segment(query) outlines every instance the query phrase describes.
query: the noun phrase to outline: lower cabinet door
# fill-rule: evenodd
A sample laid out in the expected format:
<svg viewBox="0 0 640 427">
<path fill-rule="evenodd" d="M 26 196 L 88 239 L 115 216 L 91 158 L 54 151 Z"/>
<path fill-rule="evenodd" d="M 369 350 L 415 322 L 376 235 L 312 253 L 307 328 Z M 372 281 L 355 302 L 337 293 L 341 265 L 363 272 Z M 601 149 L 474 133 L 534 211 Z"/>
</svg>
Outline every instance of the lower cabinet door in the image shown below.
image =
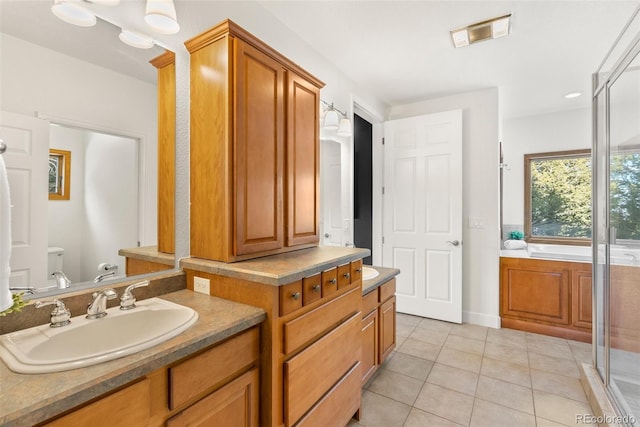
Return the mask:
<svg viewBox="0 0 640 427">
<path fill-rule="evenodd" d="M 380 305 L 379 310 L 379 327 L 380 331 L 379 336 L 379 364 L 382 364 L 395 347 L 396 341 L 396 328 L 395 324 L 396 312 L 396 299 L 395 296 Z"/>
<path fill-rule="evenodd" d="M 364 385 L 371 377 L 376 370 L 378 364 L 378 337 L 379 333 L 378 314 L 377 308 L 362 320 L 362 385 Z"/>
<path fill-rule="evenodd" d="M 167 421 L 167 427 L 197 426 L 258 427 L 259 417 L 259 378 L 258 369 L 253 369 L 184 410 Z"/>
</svg>

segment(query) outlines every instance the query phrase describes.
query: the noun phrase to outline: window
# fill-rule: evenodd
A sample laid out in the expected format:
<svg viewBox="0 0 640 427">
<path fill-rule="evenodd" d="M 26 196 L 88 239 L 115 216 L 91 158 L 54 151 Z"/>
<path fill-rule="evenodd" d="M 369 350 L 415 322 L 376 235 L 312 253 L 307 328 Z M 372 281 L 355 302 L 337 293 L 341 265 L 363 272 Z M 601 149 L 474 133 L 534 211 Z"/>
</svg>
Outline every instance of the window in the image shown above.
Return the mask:
<svg viewBox="0 0 640 427">
<path fill-rule="evenodd" d="M 49 151 L 49 171 L 48 186 L 49 200 L 70 200 L 70 182 L 71 152 L 63 150 L 51 149 Z"/>
<path fill-rule="evenodd" d="M 590 150 L 575 150 L 571 151 L 531 154 L 525 155 L 525 233 L 530 242 L 590 245 L 591 231 L 591 157 Z"/>
</svg>

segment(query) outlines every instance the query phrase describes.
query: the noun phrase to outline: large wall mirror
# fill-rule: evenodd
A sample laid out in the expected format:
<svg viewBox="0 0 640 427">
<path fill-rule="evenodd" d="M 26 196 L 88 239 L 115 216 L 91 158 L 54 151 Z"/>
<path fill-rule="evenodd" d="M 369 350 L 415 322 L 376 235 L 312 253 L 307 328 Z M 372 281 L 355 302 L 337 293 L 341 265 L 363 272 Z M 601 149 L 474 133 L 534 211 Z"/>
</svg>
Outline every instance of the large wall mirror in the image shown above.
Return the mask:
<svg viewBox="0 0 640 427">
<path fill-rule="evenodd" d="M 149 248 L 152 252 L 158 241 L 157 199 L 158 195 L 158 92 L 157 88 L 158 70 L 149 61 L 165 54 L 165 48 L 137 49 L 123 44 L 118 38 L 121 29 L 99 18 L 95 27 L 82 28 L 65 23 L 51 13 L 51 1 L 0 2 L 0 34 L 3 52 L 0 73 L 2 90 L 0 102 L 3 111 L 1 135 L 9 147 L 4 159 L 8 163 L 19 158 L 22 151 L 37 154 L 38 160 L 31 166 L 34 179 L 42 178 L 42 193 L 26 195 L 27 182 L 10 178 L 14 224 L 12 228 L 14 247 L 18 239 L 37 244 L 38 250 L 30 254 L 14 250 L 12 254 L 12 266 L 11 287 L 35 287 L 37 296 L 57 284 L 50 270 L 61 269 L 71 281 L 73 289 L 101 285 L 126 278 L 126 259 L 119 253 L 123 249 Z M 47 164 L 50 149 L 71 152 L 69 199 L 49 200 L 47 190 Z M 11 124 L 30 122 L 37 126 L 46 123 L 46 132 L 31 132 L 32 140 L 19 136 L 30 134 Z M 174 256 L 168 255 L 159 261 L 167 269 L 175 268 Z M 25 142 L 13 144 L 7 138 Z M 24 258 L 13 263 L 14 256 Z"/>
</svg>

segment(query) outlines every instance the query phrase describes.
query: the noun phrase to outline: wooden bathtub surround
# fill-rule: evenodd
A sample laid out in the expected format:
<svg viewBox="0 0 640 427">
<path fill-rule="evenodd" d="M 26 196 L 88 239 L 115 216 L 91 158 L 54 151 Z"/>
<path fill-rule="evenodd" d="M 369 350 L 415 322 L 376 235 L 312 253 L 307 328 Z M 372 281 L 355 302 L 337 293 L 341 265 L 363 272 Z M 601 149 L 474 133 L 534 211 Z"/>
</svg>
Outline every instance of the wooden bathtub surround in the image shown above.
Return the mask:
<svg viewBox="0 0 640 427">
<path fill-rule="evenodd" d="M 231 21 L 226 21 L 185 43 L 191 55 L 191 219 L 191 255 L 198 258 L 230 262 L 294 250 L 317 245 L 319 240 L 319 96 L 323 83 Z"/>
<path fill-rule="evenodd" d="M 514 258 L 502 257 L 500 263 L 501 267 L 501 296 L 500 313 L 503 327 L 517 329 L 591 343 L 592 333 L 592 271 L 590 263 L 586 263 L 524 258 Z M 610 271 L 611 288 L 610 292 L 611 308 L 611 347 L 640 353 L 640 312 L 636 303 L 640 298 L 640 287 L 638 283 L 640 268 L 634 266 L 612 265 Z"/>
<path fill-rule="evenodd" d="M 204 350 L 199 353 L 155 371 L 113 392 L 79 408 L 74 409 L 54 420 L 41 424 L 47 426 L 111 426 L 115 425 L 158 426 L 240 425 L 259 427 L 259 377 L 258 364 L 260 345 L 258 328 L 254 327 Z"/>
<path fill-rule="evenodd" d="M 337 277 L 340 268 L 337 262 L 321 273 L 312 272 L 308 276 L 280 286 L 189 269 L 185 269 L 187 276 L 187 286 L 192 289 L 195 276 L 209 279 L 211 295 L 259 307 L 266 311 L 268 319 L 261 324 L 261 363 L 260 368 L 261 426 L 326 425 L 346 425 L 353 415 L 359 411 L 361 399 L 361 327 L 362 281 L 359 275 L 352 275 L 351 271 L 361 270 L 362 260 L 358 259 L 348 263 L 348 280 L 339 288 Z M 315 424 L 327 420 L 331 420 L 330 424 Z M 324 286 L 325 279 L 329 286 Z"/>
</svg>

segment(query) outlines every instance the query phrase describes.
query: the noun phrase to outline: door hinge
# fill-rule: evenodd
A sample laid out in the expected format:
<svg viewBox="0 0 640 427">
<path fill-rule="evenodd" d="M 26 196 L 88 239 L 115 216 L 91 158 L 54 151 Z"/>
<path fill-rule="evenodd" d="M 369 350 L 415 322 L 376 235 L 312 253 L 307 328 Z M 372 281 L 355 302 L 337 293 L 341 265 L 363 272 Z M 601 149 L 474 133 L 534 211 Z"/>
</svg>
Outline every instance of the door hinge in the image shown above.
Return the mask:
<svg viewBox="0 0 640 427">
<path fill-rule="evenodd" d="M 383 235 L 382 237 L 382 244 L 386 243 L 385 242 L 385 239 Z"/>
<path fill-rule="evenodd" d="M 385 188 L 383 185 L 382 190 L 382 195 L 386 194 L 385 193 Z"/>
<path fill-rule="evenodd" d="M 382 145 L 385 145 L 385 139 L 383 136 L 382 141 Z"/>
</svg>

